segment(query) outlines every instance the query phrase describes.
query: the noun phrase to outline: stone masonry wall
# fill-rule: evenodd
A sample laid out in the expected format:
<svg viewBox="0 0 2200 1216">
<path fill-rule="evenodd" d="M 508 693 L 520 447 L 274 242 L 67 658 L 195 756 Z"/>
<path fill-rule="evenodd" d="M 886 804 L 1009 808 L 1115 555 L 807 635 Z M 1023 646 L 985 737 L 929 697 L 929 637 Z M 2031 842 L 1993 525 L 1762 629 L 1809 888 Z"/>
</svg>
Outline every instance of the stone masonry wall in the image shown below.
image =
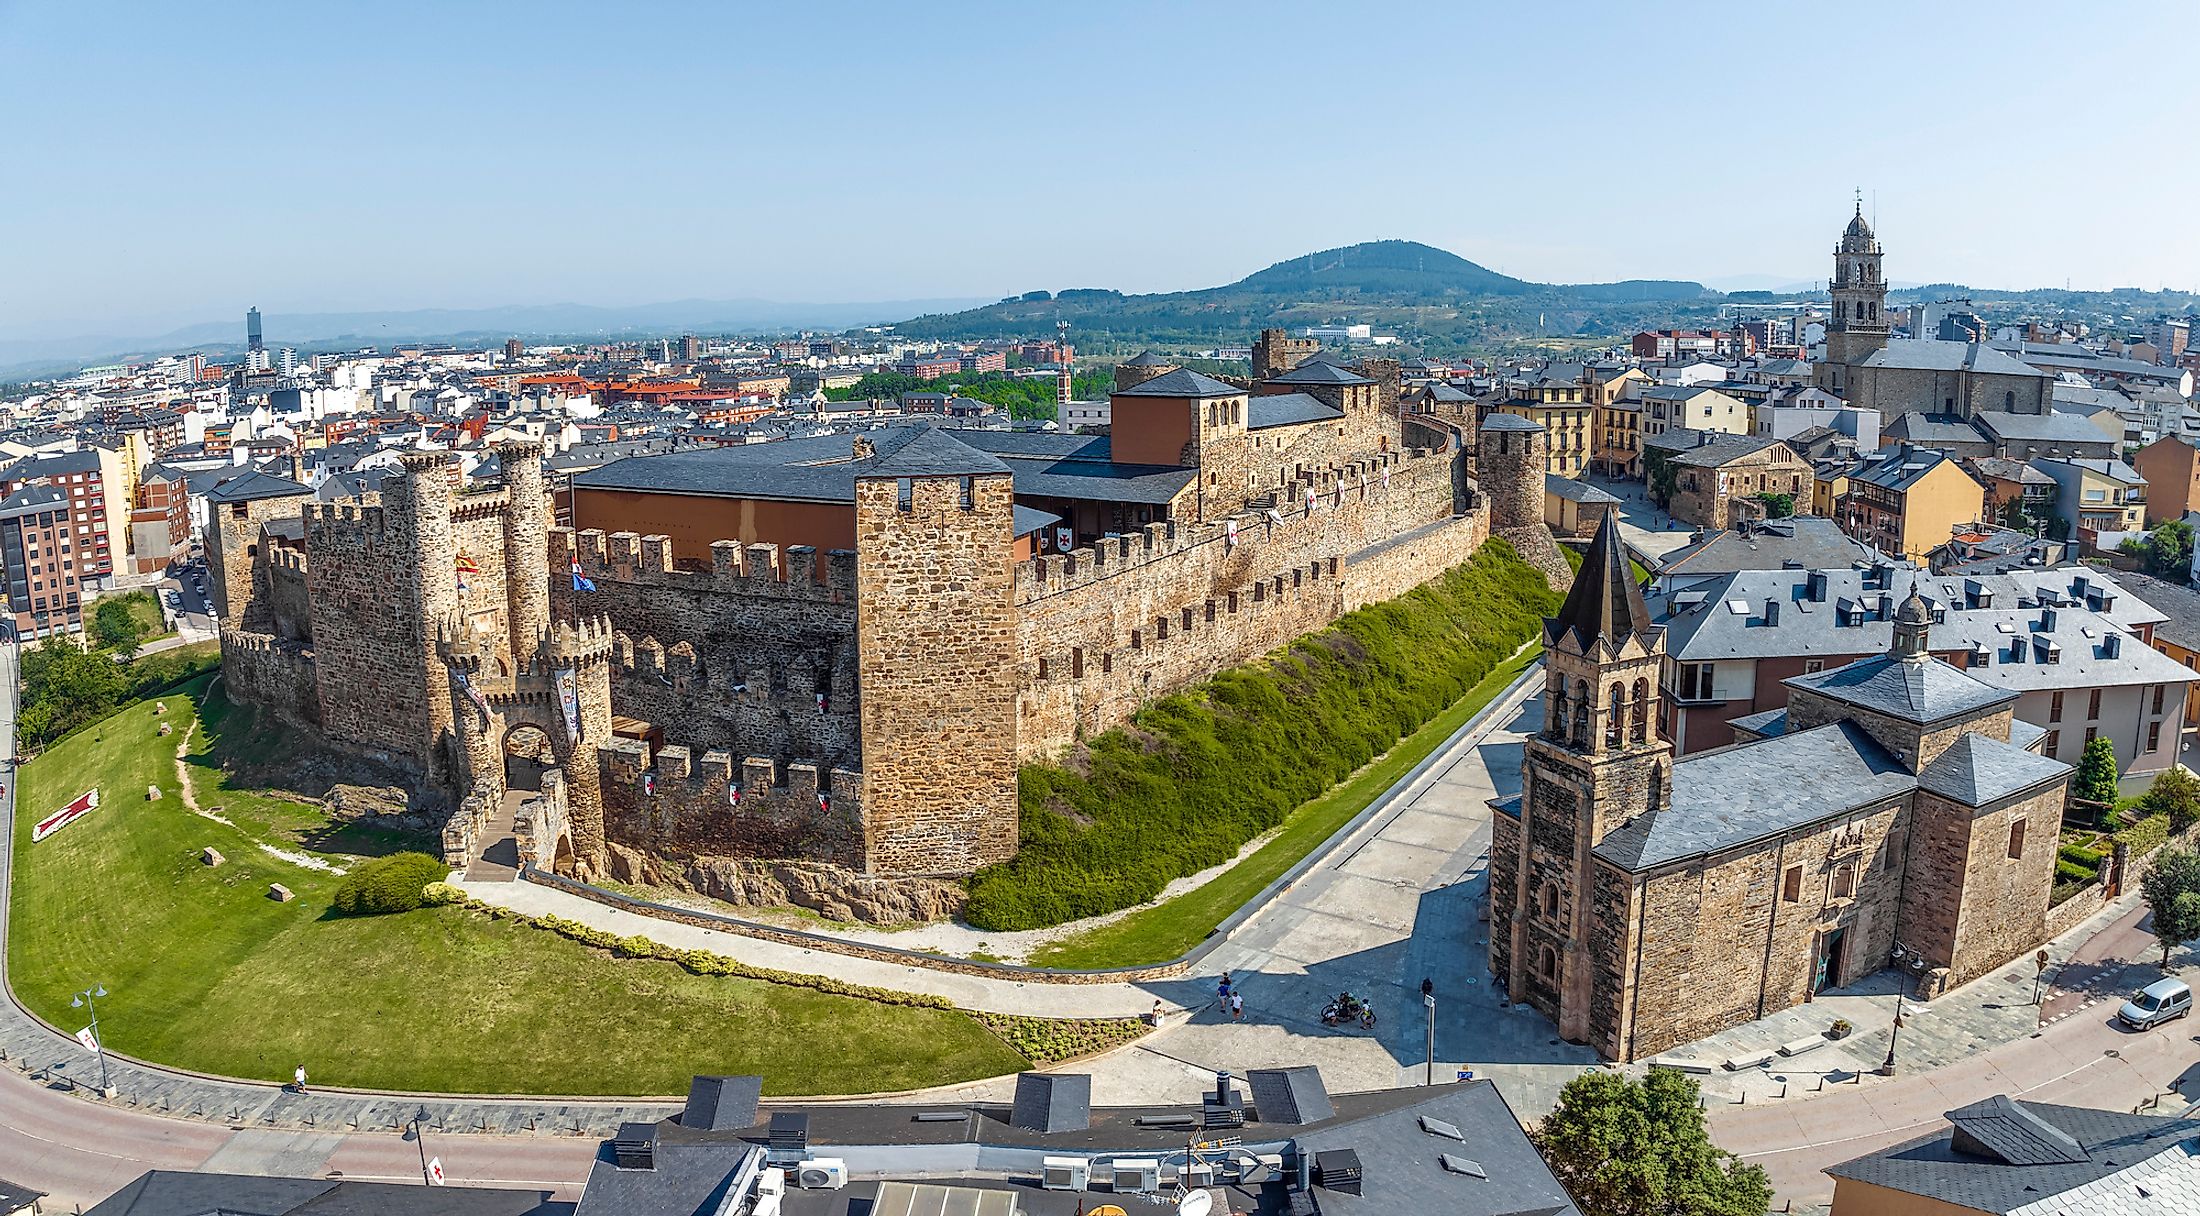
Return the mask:
<svg viewBox="0 0 2200 1216">
<path fill-rule="evenodd" d="M 295 726 L 316 730 L 320 724 L 315 660 L 304 645 L 267 634 L 224 629 L 220 639 L 222 658 L 221 677 L 225 693 L 234 700 L 254 704 Z"/>
<path fill-rule="evenodd" d="M 909 503 L 902 507 L 895 479 L 863 479 L 856 482 L 857 566 L 857 634 L 867 870 L 878 873 L 964 873 L 1014 856 L 1018 841 L 1017 773 L 1018 595 L 1011 578 L 1012 488 L 1008 475 L 968 477 L 918 477 L 909 483 Z"/>
<path fill-rule="evenodd" d="M 1922 790 L 1917 796 L 1919 832 L 1912 854 L 1903 943 L 1948 968 L 1947 987 L 1963 984 L 2032 949 L 2047 939 L 2047 914 L 2059 838 L 2065 786 L 2059 782 L 2008 805 L 1976 811 Z M 2008 856 L 2012 823 L 2026 820 L 2021 857 Z"/>
<path fill-rule="evenodd" d="M 1015 571 L 1017 703 L 1016 743 L 1019 760 L 1042 757 L 1124 721 L 1145 701 L 1178 690 L 1325 626 L 1350 609 L 1397 595 L 1470 557 L 1485 533 L 1481 515 L 1456 516 L 1450 460 L 1442 457 L 1399 460 L 1396 456 L 1331 477 L 1310 512 L 1299 495 L 1277 510 L 1282 523 L 1255 512 L 1207 525 L 1159 524 L 1109 543 L 1021 563 Z"/>
<path fill-rule="evenodd" d="M 549 532 L 549 567 L 561 572 L 553 583 L 549 609 L 561 620 L 577 609 L 609 615 L 620 635 L 612 694 L 619 713 L 654 723 L 691 748 L 857 768 L 860 688 L 856 668 L 856 557 L 851 552 L 716 541 L 709 568 L 679 566 L 667 537 L 559 529 Z M 597 591 L 574 593 L 568 572 L 575 557 Z"/>
<path fill-rule="evenodd" d="M 1843 970 L 1829 979 L 1838 984 L 1880 968 L 1892 952 L 1903 883 L 1903 855 L 1909 822 L 1907 799 L 1749 851 L 1653 875 L 1646 880 L 1639 929 L 1626 946 L 1639 956 L 1633 1016 L 1626 1025 L 1602 1027 L 1598 1049 L 1621 1061 L 1643 1058 L 1803 1001 L 1810 991 L 1820 945 L 1834 929 L 1843 931 Z M 1784 898 L 1784 872 L 1801 866 L 1799 899 Z M 1849 870 L 1849 898 L 1835 895 L 1837 875 Z"/>
<path fill-rule="evenodd" d="M 860 774 L 841 768 L 823 774 L 811 763 L 781 767 L 768 758 L 748 757 L 737 766 L 731 753 L 713 750 L 696 757 L 686 747 L 668 746 L 653 753 L 639 741 L 620 740 L 600 750 L 606 838 L 611 843 L 669 859 L 714 856 L 769 859 L 804 858 L 856 867 L 863 863 L 863 781 Z M 739 786 L 739 800 L 729 797 L 729 788 Z"/>
<path fill-rule="evenodd" d="M 277 548 L 264 555 L 267 606 L 270 627 L 277 636 L 293 640 L 310 640 L 312 627 L 312 609 L 305 555 L 301 550 Z"/>
</svg>

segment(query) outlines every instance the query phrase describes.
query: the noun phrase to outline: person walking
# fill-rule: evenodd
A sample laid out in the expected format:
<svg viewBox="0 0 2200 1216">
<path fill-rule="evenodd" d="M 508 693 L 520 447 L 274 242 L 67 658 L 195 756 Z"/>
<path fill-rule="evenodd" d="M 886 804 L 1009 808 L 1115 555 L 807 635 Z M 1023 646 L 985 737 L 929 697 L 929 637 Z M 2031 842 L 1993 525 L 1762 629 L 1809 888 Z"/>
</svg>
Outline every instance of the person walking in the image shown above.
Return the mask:
<svg viewBox="0 0 2200 1216">
<path fill-rule="evenodd" d="M 294 1071 L 294 1089 L 296 1093 L 302 1095 L 307 1093 L 307 1075 L 305 1067 L 300 1063 Z"/>
<path fill-rule="evenodd" d="M 1231 995 L 1232 985 L 1230 973 L 1226 971 L 1221 974 L 1217 987 L 1218 1003 L 1226 1006 Z"/>
<path fill-rule="evenodd" d="M 1233 991 L 1229 999 L 1229 1009 L 1233 1021 L 1242 1021 L 1244 1004 L 1241 992 Z"/>
</svg>

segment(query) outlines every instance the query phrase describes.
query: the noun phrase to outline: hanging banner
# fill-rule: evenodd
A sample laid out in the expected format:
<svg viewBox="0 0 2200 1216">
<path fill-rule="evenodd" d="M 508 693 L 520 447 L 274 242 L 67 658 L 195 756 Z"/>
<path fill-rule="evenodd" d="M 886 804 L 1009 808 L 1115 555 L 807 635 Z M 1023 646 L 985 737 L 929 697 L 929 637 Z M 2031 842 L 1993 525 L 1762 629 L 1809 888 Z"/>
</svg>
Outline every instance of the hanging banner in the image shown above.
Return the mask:
<svg viewBox="0 0 2200 1216">
<path fill-rule="evenodd" d="M 36 823 L 33 830 L 32 839 L 34 843 L 44 839 L 100 806 L 100 797 L 98 789 L 94 788 L 80 795 L 64 807 Z"/>
<path fill-rule="evenodd" d="M 1069 553 L 1074 547 L 1074 529 L 1070 526 L 1065 525 L 1054 528 L 1054 536 L 1056 551 L 1062 553 Z"/>
<path fill-rule="evenodd" d="M 1225 535 L 1226 550 L 1234 548 L 1238 541 L 1238 522 L 1234 517 L 1227 520 Z"/>
<path fill-rule="evenodd" d="M 452 679 L 464 692 L 470 701 L 482 714 L 485 721 L 493 717 L 490 706 L 483 695 L 464 672 L 451 668 Z"/>
<path fill-rule="evenodd" d="M 577 743 L 580 737 L 580 727 L 578 714 L 577 681 L 575 669 L 561 668 L 555 672 L 554 680 L 568 735 L 569 746 Z"/>
</svg>

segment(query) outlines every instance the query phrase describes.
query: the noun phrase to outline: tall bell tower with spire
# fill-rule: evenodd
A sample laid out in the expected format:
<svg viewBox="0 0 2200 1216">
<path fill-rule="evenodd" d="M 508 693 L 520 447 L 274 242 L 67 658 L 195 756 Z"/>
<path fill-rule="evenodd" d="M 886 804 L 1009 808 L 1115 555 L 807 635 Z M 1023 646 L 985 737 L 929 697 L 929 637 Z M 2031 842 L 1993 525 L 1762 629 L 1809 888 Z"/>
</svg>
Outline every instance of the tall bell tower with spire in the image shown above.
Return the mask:
<svg viewBox="0 0 2200 1216">
<path fill-rule="evenodd" d="M 1665 643 L 1636 584 L 1614 514 L 1607 514 L 1557 615 L 1547 619 L 1542 730 L 1525 744 L 1519 802 L 1497 801 L 1490 865 L 1490 960 L 1493 974 L 1504 980 L 1510 1000 L 1531 1004 L 1553 1019 L 1568 1041 L 1586 1042 L 1610 1016 L 1593 1010 L 1593 945 L 1599 922 L 1598 867 L 1590 852 L 1609 832 L 1642 813 L 1659 811 L 1671 804 L 1673 749 L 1659 734 L 1658 676 Z"/>
<path fill-rule="evenodd" d="M 1826 338 L 1826 357 L 1818 378 L 1820 387 L 1839 394 L 1846 394 L 1846 366 L 1861 363 L 1886 346 L 1891 331 L 1884 311 L 1887 289 L 1882 268 L 1882 250 L 1872 229 L 1862 215 L 1859 190 L 1855 212 L 1836 247 L 1834 273 L 1829 288 L 1833 312 Z"/>
</svg>

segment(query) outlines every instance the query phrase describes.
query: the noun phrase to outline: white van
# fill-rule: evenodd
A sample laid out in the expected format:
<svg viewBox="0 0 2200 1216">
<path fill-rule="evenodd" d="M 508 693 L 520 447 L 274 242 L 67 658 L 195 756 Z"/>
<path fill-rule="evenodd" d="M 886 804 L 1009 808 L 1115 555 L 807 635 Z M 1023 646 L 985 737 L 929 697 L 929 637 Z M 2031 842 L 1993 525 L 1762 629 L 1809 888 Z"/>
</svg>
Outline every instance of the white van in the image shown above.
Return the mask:
<svg viewBox="0 0 2200 1216">
<path fill-rule="evenodd" d="M 2116 1016 L 2134 1030 L 2144 1030 L 2191 1013 L 2193 992 L 2184 981 L 2173 978 L 2165 978 L 2150 985 L 2122 1004 Z"/>
</svg>

